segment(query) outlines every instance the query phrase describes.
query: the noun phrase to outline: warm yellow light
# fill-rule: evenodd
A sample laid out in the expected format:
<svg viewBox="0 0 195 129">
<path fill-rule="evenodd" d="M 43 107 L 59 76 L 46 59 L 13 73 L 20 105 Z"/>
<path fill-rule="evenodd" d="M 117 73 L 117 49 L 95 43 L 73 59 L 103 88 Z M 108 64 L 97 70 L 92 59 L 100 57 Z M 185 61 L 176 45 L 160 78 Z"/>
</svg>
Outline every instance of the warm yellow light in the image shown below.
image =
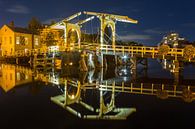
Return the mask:
<svg viewBox="0 0 195 129">
<path fill-rule="evenodd" d="M 71 95 L 71 98 L 74 99 L 76 97 L 73 95 Z"/>
<path fill-rule="evenodd" d="M 71 63 L 70 61 L 69 65 L 73 65 L 72 61 Z"/>
</svg>

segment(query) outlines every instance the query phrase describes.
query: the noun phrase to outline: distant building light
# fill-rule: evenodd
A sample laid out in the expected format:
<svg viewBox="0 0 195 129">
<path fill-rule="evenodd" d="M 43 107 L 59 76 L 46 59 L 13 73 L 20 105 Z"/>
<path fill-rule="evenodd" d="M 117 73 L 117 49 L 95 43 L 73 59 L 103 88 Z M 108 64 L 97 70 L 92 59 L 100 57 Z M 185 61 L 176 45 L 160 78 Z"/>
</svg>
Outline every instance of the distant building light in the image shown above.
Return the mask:
<svg viewBox="0 0 195 129">
<path fill-rule="evenodd" d="M 176 33 L 172 33 L 171 36 L 175 36 L 179 34 Z"/>
<path fill-rule="evenodd" d="M 185 38 L 178 38 L 178 40 L 185 40 Z"/>
</svg>

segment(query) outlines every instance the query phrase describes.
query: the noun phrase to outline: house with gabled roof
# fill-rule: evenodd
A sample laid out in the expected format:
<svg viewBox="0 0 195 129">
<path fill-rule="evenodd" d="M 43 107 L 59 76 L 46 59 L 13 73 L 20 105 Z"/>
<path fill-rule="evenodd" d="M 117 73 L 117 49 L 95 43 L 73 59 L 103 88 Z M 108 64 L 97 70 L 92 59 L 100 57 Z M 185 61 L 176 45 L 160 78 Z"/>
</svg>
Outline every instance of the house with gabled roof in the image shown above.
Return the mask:
<svg viewBox="0 0 195 129">
<path fill-rule="evenodd" d="M 19 51 L 21 52 L 22 50 L 25 54 L 26 53 L 33 49 L 37 49 L 41 47 L 39 35 L 34 34 L 29 30 L 25 28 L 17 27 L 16 27 L 13 25 L 3 25 L 1 29 L 0 30 L 0 36 L 1 52 L 1 56 L 12 56 L 16 55 Z"/>
</svg>

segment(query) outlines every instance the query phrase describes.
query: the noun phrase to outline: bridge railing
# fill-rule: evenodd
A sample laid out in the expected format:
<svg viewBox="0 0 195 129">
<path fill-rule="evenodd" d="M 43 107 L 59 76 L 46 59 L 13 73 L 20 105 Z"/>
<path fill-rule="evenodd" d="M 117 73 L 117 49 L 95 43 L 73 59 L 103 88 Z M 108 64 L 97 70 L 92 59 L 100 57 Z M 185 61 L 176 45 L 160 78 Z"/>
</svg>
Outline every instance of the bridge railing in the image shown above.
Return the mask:
<svg viewBox="0 0 195 129">
<path fill-rule="evenodd" d="M 106 82 L 100 84 L 100 90 L 107 91 L 112 91 L 114 86 L 114 91 L 117 92 L 122 92 L 135 94 L 150 95 L 156 95 L 156 96 L 164 99 L 170 97 L 178 97 L 182 98 L 187 96 L 191 98 L 188 99 L 192 99 L 189 101 L 191 101 L 195 100 L 195 94 L 193 86 L 185 86 L 179 87 L 176 85 L 157 84 L 149 83 L 127 83 L 123 82 L 119 84 L 114 82 L 110 83 L 108 81 L 104 81 Z"/>
<path fill-rule="evenodd" d="M 154 56 L 155 55 L 159 55 L 159 47 L 155 47 L 139 46 L 123 46 L 115 45 L 117 46 L 107 45 L 101 45 L 100 48 L 100 50 L 105 52 L 108 53 L 110 52 L 115 53 L 122 53 L 124 56 L 126 53 L 131 54 L 142 54 L 142 55 L 146 54 L 150 54 Z M 167 54 L 167 55 L 174 56 L 179 56 L 183 57 L 184 51 L 184 49 L 176 48 L 170 48 Z"/>
<path fill-rule="evenodd" d="M 83 49 L 94 50 L 94 51 L 98 49 L 99 49 L 100 44 L 96 43 L 95 43 L 81 42 L 81 47 L 80 45 L 81 49 Z"/>
<path fill-rule="evenodd" d="M 25 50 L 27 51 L 23 50 L 19 50 L 15 51 L 14 56 L 18 57 L 27 56 L 32 56 L 36 54 L 43 54 L 49 52 L 47 50 L 39 49 L 32 49 L 30 50 Z"/>
</svg>

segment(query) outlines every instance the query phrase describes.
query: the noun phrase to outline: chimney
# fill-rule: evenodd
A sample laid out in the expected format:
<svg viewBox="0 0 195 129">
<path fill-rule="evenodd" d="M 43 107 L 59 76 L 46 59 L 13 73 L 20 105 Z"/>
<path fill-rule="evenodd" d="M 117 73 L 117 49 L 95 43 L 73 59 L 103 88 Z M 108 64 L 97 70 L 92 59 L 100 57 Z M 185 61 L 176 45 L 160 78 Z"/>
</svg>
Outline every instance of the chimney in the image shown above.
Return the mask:
<svg viewBox="0 0 195 129">
<path fill-rule="evenodd" d="M 11 21 L 10 24 L 11 27 L 14 27 L 14 21 Z"/>
</svg>

